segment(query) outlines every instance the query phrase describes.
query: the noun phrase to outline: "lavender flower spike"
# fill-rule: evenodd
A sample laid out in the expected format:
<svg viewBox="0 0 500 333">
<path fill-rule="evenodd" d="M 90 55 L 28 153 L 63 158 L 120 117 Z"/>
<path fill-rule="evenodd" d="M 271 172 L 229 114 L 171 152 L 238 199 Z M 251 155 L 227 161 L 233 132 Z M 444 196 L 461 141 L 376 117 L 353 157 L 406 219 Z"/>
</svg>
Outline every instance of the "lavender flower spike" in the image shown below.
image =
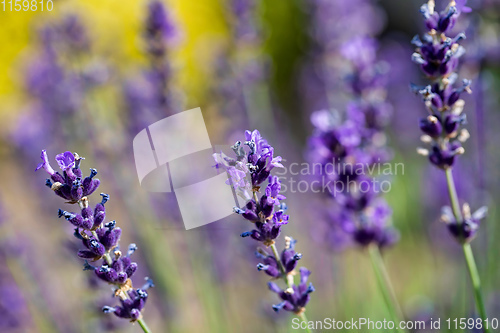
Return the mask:
<svg viewBox="0 0 500 333">
<path fill-rule="evenodd" d="M 289 216 L 285 214 L 286 210 L 286 205 L 282 200 L 286 199 L 284 195 L 280 194 L 281 186 L 279 178 L 270 174 L 273 169 L 283 167 L 280 156 L 274 157 L 274 148 L 261 135 L 258 130 L 245 132 L 245 140 L 243 145 L 240 140 L 233 146 L 234 158 L 221 154 L 214 154 L 216 166 L 228 172 L 230 184 L 248 200 L 244 207 L 235 207 L 234 212 L 241 215 L 245 219 L 253 223 L 254 229 L 240 234 L 243 238 L 250 237 L 263 245 L 271 248 L 271 254 L 263 248 L 259 248 L 256 254 L 260 261 L 257 266 L 257 271 L 262 271 L 274 279 L 282 279 L 286 284 L 286 290 L 282 290 L 274 283 L 270 283 L 270 289 L 278 293 L 282 301 L 279 305 L 272 306 L 275 311 L 284 310 L 293 312 L 300 317 L 303 321 L 307 321 L 305 314 L 306 306 L 314 289 L 312 285 L 306 286 L 307 277 L 311 273 L 306 269 L 301 267 L 301 282 L 297 285 L 294 280 L 296 264 L 302 258 L 302 254 L 295 252 L 295 241 L 290 237 L 285 237 L 285 247 L 280 256 L 276 247 L 275 242 L 281 232 L 281 228 L 289 222 Z M 263 194 L 259 195 L 261 186 L 267 179 L 267 185 Z"/>
<path fill-rule="evenodd" d="M 466 37 L 463 32 L 455 36 L 448 36 L 461 13 L 469 12 L 470 8 L 465 6 L 467 0 L 453 1 L 441 12 L 436 12 L 434 0 L 429 0 L 421 9 L 427 30 L 422 39 L 416 35 L 411 42 L 417 47 L 411 59 L 418 64 L 429 81 L 429 85 L 420 87 L 412 84 L 412 90 L 422 97 L 428 115 L 419 122 L 421 131 L 425 134 L 421 137 L 423 142 L 430 145 L 430 149 L 419 148 L 418 152 L 423 155 L 428 156 L 430 163 L 445 171 L 451 206 L 442 208 L 442 216 L 441 220 L 447 224 L 449 232 L 462 246 L 474 289 L 475 299 L 479 314 L 483 321 L 487 318 L 482 295 L 480 278 L 475 262 L 470 242 L 475 236 L 479 228 L 479 221 L 484 218 L 487 212 L 487 207 L 482 207 L 472 215 L 469 205 L 463 202 L 462 207 L 459 202 L 452 173 L 452 168 L 458 156 L 464 154 L 466 150 L 461 146 L 470 136 L 469 132 L 463 126 L 466 122 L 466 117 L 463 112 L 465 103 L 460 97 L 463 92 L 471 93 L 471 80 L 463 79 L 461 84 L 456 84 L 458 76 L 456 72 L 459 66 L 459 58 L 465 53 L 465 49 L 459 43 Z M 484 327 L 484 332 L 488 332 L 488 328 Z"/>
<path fill-rule="evenodd" d="M 116 225 L 116 221 L 105 222 L 106 214 L 105 204 L 109 201 L 109 195 L 101 192 L 102 200 L 91 209 L 88 196 L 96 190 L 100 183 L 99 179 L 94 179 L 97 173 L 96 169 L 91 169 L 90 175 L 82 181 L 82 172 L 80 168 L 82 157 L 69 151 L 56 155 L 56 160 L 62 170 L 62 174 L 53 170 L 48 161 L 47 153 L 44 149 L 41 156 L 43 161 L 36 169 L 44 168 L 51 177 L 46 183 L 59 196 L 67 200 L 67 203 L 78 204 L 80 213 L 70 212 L 59 209 L 58 214 L 59 218 L 63 217 L 75 227 L 74 235 L 82 244 L 84 248 L 78 251 L 77 256 L 84 260 L 83 271 L 93 271 L 98 278 L 113 286 L 115 296 L 119 298 L 121 305 L 114 307 L 107 306 L 102 309 L 106 313 L 113 313 L 118 317 L 128 319 L 132 322 L 137 322 L 146 333 L 150 331 L 142 318 L 142 311 L 148 297 L 147 289 L 153 286 L 151 279 L 142 288 L 134 289 L 131 279 L 138 267 L 138 263 L 132 262 L 130 256 L 137 248 L 136 244 L 131 244 L 127 253 L 123 255 L 118 246 L 122 231 Z M 89 261 L 97 263 L 97 266 L 91 265 Z"/>
</svg>

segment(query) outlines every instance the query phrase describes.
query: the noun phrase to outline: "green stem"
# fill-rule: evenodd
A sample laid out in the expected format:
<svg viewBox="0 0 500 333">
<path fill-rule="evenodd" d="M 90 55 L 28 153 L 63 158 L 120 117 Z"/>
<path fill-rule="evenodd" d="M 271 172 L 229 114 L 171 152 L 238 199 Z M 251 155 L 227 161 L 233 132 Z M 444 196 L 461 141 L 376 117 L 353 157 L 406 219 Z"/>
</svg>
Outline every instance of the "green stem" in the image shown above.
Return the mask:
<svg viewBox="0 0 500 333">
<path fill-rule="evenodd" d="M 369 245 L 369 251 L 372 263 L 380 290 L 386 303 L 387 308 L 396 326 L 399 327 L 399 325 L 403 316 L 394 291 L 387 271 L 379 249 L 377 245 Z M 401 332 L 406 332 L 398 328 L 397 330 Z"/>
<path fill-rule="evenodd" d="M 455 185 L 452 174 L 451 168 L 449 168 L 445 170 L 447 182 L 447 184 L 450 200 L 452 207 L 453 213 L 458 223 L 462 223 L 463 219 L 459 204 L 457 193 L 455 186 Z"/>
<path fill-rule="evenodd" d="M 475 261 L 472 249 L 469 243 L 468 243 L 463 240 L 462 246 L 470 277 L 472 282 L 476 306 L 483 322 L 484 332 L 488 333 L 489 329 L 484 326 L 487 320 L 486 312 L 482 295 L 481 283 L 477 267 Z M 448 188 L 449 195 L 455 219 L 459 224 L 463 223 L 463 217 L 460 208 L 457 194 L 452 174 L 451 168 L 445 170 Z"/>
<path fill-rule="evenodd" d="M 475 301 L 478 309 L 479 314 L 483 322 L 483 329 L 484 333 L 489 332 L 489 329 L 484 326 L 486 322 L 487 318 L 486 310 L 484 304 L 481 288 L 481 283 L 478 271 L 470 244 L 466 243 L 467 244 L 463 244 L 463 248 L 464 254 L 467 264 L 473 286 L 474 292 Z"/>
<path fill-rule="evenodd" d="M 308 320 L 305 314 L 305 312 L 303 312 L 297 316 L 303 321 L 303 322 L 308 323 Z M 309 333 L 311 333 L 311 330 L 309 328 L 307 324 L 306 327 L 306 331 Z"/>
<path fill-rule="evenodd" d="M 278 266 L 282 274 L 284 274 L 285 270 L 285 269 L 280 257 L 275 244 L 272 244 L 271 247 L 274 257 L 275 257 L 278 264 Z M 291 287 L 287 278 L 284 275 L 284 279 L 288 287 Z"/>
<path fill-rule="evenodd" d="M 137 322 L 140 326 L 144 332 L 145 333 L 151 333 L 151 331 L 148 327 L 143 319 L 138 319 Z"/>
</svg>

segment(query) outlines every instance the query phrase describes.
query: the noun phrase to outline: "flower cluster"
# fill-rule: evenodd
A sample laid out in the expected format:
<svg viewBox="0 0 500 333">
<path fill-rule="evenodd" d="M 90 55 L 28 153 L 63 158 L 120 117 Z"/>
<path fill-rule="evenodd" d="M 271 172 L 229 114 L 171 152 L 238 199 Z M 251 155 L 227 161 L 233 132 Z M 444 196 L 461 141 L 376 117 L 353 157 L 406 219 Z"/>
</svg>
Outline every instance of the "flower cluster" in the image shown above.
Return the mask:
<svg viewBox="0 0 500 333">
<path fill-rule="evenodd" d="M 280 256 L 276 248 L 275 241 L 280 234 L 282 226 L 288 224 L 289 216 L 285 214 L 287 209 L 286 204 L 281 201 L 287 198 L 280 193 L 281 185 L 278 178 L 270 174 L 275 167 L 282 168 L 281 157 L 274 155 L 274 148 L 260 135 L 259 131 L 245 131 L 245 142 L 238 141 L 232 148 L 235 154 L 234 158 L 227 156 L 222 153 L 214 155 L 216 167 L 225 170 L 229 174 L 228 184 L 232 185 L 247 202 L 243 208 L 235 207 L 234 211 L 255 225 L 253 230 L 242 233 L 240 237 L 250 237 L 268 247 L 272 248 L 272 254 L 263 248 L 259 248 L 255 254 L 261 261 L 256 268 L 275 279 L 283 278 L 288 287 L 283 291 L 274 283 L 269 284 L 270 289 L 278 293 L 283 302 L 272 307 L 276 311 L 282 309 L 293 312 L 299 315 L 303 313 L 310 298 L 309 294 L 315 289 L 312 285 L 306 286 L 307 278 L 310 273 L 306 268 L 301 268 L 301 281 L 299 285 L 295 285 L 294 278 L 297 261 L 302 258 L 302 254 L 296 253 L 294 248 L 296 241 L 289 237 L 285 237 L 285 247 Z M 262 185 L 267 179 L 267 185 L 259 199 L 259 193 Z"/>
<path fill-rule="evenodd" d="M 339 51 L 344 44 L 360 36 L 374 36 L 384 28 L 384 18 L 375 1 L 369 0 L 340 0 L 336 1 L 326 0 L 309 0 L 304 2 L 304 7 L 310 16 L 310 26 L 311 50 L 308 55 L 310 59 L 304 69 L 303 81 L 301 85 L 301 90 L 305 91 L 303 98 L 307 108 L 310 112 L 334 106 L 343 96 L 342 81 L 346 68 L 342 55 Z"/>
<path fill-rule="evenodd" d="M 430 145 L 430 149 L 418 148 L 418 153 L 428 157 L 431 164 L 443 170 L 450 170 L 456 161 L 457 156 L 462 154 L 466 151 L 462 145 L 470 136 L 469 132 L 463 126 L 466 122 L 466 116 L 463 111 L 465 103 L 461 96 L 464 91 L 470 93 L 471 80 L 463 79 L 461 85 L 456 85 L 458 77 L 457 71 L 459 64 L 459 59 L 465 52 L 464 48 L 458 43 L 465 38 L 465 33 L 460 33 L 453 37 L 448 36 L 461 12 L 469 12 L 471 8 L 465 7 L 466 1 L 451 1 L 447 7 L 441 12 L 436 11 L 434 1 L 431 0 L 420 8 L 424 17 L 427 31 L 422 38 L 415 36 L 411 42 L 417 47 L 412 56 L 412 60 L 417 63 L 430 82 L 425 86 L 412 85 L 412 90 L 422 97 L 428 113 L 426 117 L 419 119 L 419 127 L 423 134 L 421 138 L 422 142 Z M 487 211 L 485 206 L 472 215 L 468 205 L 464 204 L 461 212 L 454 212 L 462 215 L 463 221 L 459 221 L 454 217 L 449 207 L 443 207 L 442 221 L 446 222 L 451 233 L 457 240 L 468 242 L 475 236 L 480 220 L 485 216 Z"/>
<path fill-rule="evenodd" d="M 178 36 L 178 32 L 168 15 L 162 2 L 158 1 L 150 1 L 147 10 L 147 18 L 145 24 L 144 38 L 147 44 L 147 52 L 154 57 L 162 57 L 166 52 L 169 43 L 173 43 Z"/>
<path fill-rule="evenodd" d="M 161 1 L 153 0 L 148 3 L 143 31 L 143 50 L 148 59 L 148 67 L 141 74 L 126 82 L 124 88 L 124 92 L 129 119 L 128 125 L 130 134 L 135 136 L 138 132 L 152 123 L 157 121 L 168 115 L 173 114 L 177 107 L 171 89 L 170 83 L 172 75 L 172 68 L 170 62 L 170 48 L 177 43 L 180 34 L 164 4 Z"/>
<path fill-rule="evenodd" d="M 461 86 L 455 86 L 458 76 L 455 72 L 459 64 L 459 58 L 466 52 L 459 42 L 466 37 L 463 32 L 452 38 L 446 35 L 453 27 L 457 18 L 464 7 L 459 7 L 453 0 L 445 10 L 439 13 L 435 11 L 434 2 L 431 1 L 421 7 L 421 11 L 424 16 L 428 31 L 422 38 L 415 36 L 412 42 L 417 48 L 411 59 L 418 64 L 432 83 L 426 86 L 412 85 L 412 89 L 423 98 L 429 114 L 427 117 L 420 119 L 420 128 L 423 133 L 422 141 L 431 145 L 430 150 L 424 149 L 419 149 L 419 153 L 428 156 L 431 163 L 442 169 L 450 168 L 454 164 L 456 156 L 465 153 L 462 145 L 469 137 L 468 131 L 464 128 L 459 128 L 466 122 L 466 117 L 463 111 L 465 102 L 459 98 L 464 91 L 470 92 L 471 81 L 464 79 Z"/>
<path fill-rule="evenodd" d="M 77 15 L 63 15 L 59 20 L 44 25 L 38 31 L 38 46 L 35 51 L 35 56 L 27 65 L 23 80 L 25 89 L 36 103 L 32 103 L 27 107 L 27 111 L 21 115 L 13 129 L 11 137 L 12 141 L 30 158 L 34 152 L 28 147 L 37 147 L 41 144 L 48 144 L 56 139 L 69 139 L 64 131 L 58 130 L 62 125 L 59 124 L 70 122 L 70 118 L 81 108 L 85 98 L 85 94 L 88 89 L 102 83 L 106 78 L 106 71 L 102 69 L 102 64 L 97 61 L 79 63 L 78 66 L 67 66 L 69 59 L 88 59 L 91 42 L 83 24 Z"/>
<path fill-rule="evenodd" d="M 350 74 L 345 79 L 354 97 L 348 104 L 344 119 L 339 113 L 326 110 L 314 112 L 311 117 L 315 132 L 309 141 L 308 159 L 313 163 L 319 163 L 325 170 L 330 164 L 335 164 L 334 173 L 321 171 L 320 175 L 328 175 L 330 181 L 334 182 L 335 189 L 333 197 L 335 203 L 332 207 L 328 228 L 328 237 L 334 247 L 340 247 L 353 242 L 362 246 L 367 246 L 373 243 L 381 247 L 391 245 L 398 240 L 398 233 L 389 223 L 391 211 L 384 199 L 379 195 L 382 191 L 375 178 L 369 171 L 372 166 L 388 162 L 391 154 L 385 145 L 386 139 L 383 131 L 387 125 L 391 115 L 391 107 L 385 100 L 385 80 L 386 64 L 376 61 L 376 41 L 367 37 L 357 37 L 342 45 L 341 52 L 351 68 Z"/>
<path fill-rule="evenodd" d="M 84 249 L 78 250 L 78 257 L 85 259 L 84 270 L 92 270 L 98 278 L 114 286 L 115 296 L 120 298 L 121 306 L 111 307 L 104 307 L 103 311 L 107 313 L 113 312 L 119 317 L 135 321 L 141 319 L 141 312 L 147 299 L 147 288 L 154 286 L 149 278 L 146 284 L 137 290 L 133 288 L 131 278 L 139 266 L 131 260 L 130 256 L 137 248 L 135 244 L 130 245 L 125 255 L 121 252 L 118 244 L 122 230 L 116 226 L 116 221 L 105 222 L 106 218 L 106 210 L 105 205 L 110 196 L 101 192 L 102 200 L 91 209 L 87 196 L 91 195 L 100 185 L 100 180 L 94 177 L 98 174 L 96 169 L 91 169 L 90 175 L 82 179 L 82 171 L 79 166 L 84 158 L 68 151 L 57 155 L 56 160 L 62 172 L 55 171 L 50 165 L 46 151 L 44 149 L 41 154 L 42 161 L 35 170 L 44 169 L 51 178 L 46 180 L 46 185 L 52 189 L 57 195 L 65 199 L 66 203 L 78 204 L 80 212 L 72 212 L 59 209 L 58 216 L 67 220 L 75 227 L 74 236 L 82 242 Z M 93 266 L 89 262 L 97 262 L 103 260 L 98 266 Z"/>
<path fill-rule="evenodd" d="M 234 35 L 235 33 L 234 39 L 237 41 L 244 39 L 250 39 L 257 38 L 258 33 L 254 17 L 256 4 L 257 4 L 255 0 L 231 0 L 228 5 L 231 9 L 231 11 L 234 15 L 235 27 Z"/>
</svg>

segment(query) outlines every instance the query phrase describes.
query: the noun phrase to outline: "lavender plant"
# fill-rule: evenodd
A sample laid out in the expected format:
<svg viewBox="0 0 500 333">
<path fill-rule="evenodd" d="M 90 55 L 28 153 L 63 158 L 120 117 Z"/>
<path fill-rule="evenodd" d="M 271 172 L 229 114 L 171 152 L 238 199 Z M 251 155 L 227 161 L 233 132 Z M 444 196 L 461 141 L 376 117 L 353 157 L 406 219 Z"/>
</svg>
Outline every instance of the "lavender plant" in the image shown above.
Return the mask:
<svg viewBox="0 0 500 333">
<path fill-rule="evenodd" d="M 329 190 L 333 197 L 332 203 L 328 203 L 329 211 L 321 238 L 326 235 L 326 242 L 335 249 L 343 249 L 351 245 L 356 244 L 369 250 L 381 290 L 394 320 L 402 317 L 378 248 L 393 245 L 399 239 L 399 234 L 390 222 L 391 210 L 380 194 L 381 190 L 374 175 L 370 171 L 390 160 L 390 152 L 385 146 L 386 139 L 384 130 L 390 119 L 392 106 L 386 101 L 386 74 L 388 67 L 386 63 L 377 61 L 376 52 L 378 45 L 374 37 L 383 27 L 383 17 L 374 2 L 369 0 L 341 1 L 308 0 L 313 20 L 313 27 L 311 34 L 315 44 L 311 55 L 313 67 L 308 70 L 314 74 L 307 77 L 307 84 L 303 87 L 309 96 L 308 107 L 313 110 L 322 110 L 312 113 L 311 120 L 316 130 L 309 142 L 308 159 L 314 165 L 321 165 L 320 173 L 323 183 L 333 183 Z M 347 111 L 343 114 L 331 109 L 345 107 Z M 331 173 L 325 171 L 331 165 L 335 170 Z M 344 86 L 349 90 L 347 95 Z"/>
<path fill-rule="evenodd" d="M 465 150 L 462 145 L 470 136 L 468 130 L 462 127 L 466 121 L 466 116 L 463 112 L 465 103 L 460 97 L 464 91 L 471 93 L 471 80 L 464 79 L 460 87 L 456 85 L 459 60 L 466 50 L 458 43 L 466 37 L 463 32 L 453 37 L 447 37 L 462 12 L 469 12 L 470 8 L 465 6 L 467 0 L 451 1 L 445 9 L 440 12 L 436 11 L 434 0 L 430 1 L 422 6 L 420 10 L 424 17 L 427 33 L 421 38 L 417 36 L 413 38 L 412 43 L 417 47 L 416 51 L 412 56 L 412 60 L 419 65 L 422 71 L 431 83 L 423 87 L 412 85 L 412 89 L 422 97 L 428 113 L 427 117 L 420 119 L 419 125 L 423 134 L 422 141 L 430 145 L 430 149 L 419 148 L 417 152 L 428 157 L 431 164 L 443 170 L 446 176 L 451 207 L 447 206 L 443 207 L 441 219 L 445 222 L 451 235 L 461 244 L 472 281 L 477 309 L 484 325 L 487 318 L 481 290 L 481 282 L 470 243 L 479 230 L 480 221 L 486 216 L 487 207 L 482 207 L 473 213 L 467 203 L 460 204 L 458 198 L 452 173 L 452 169 L 458 155 L 464 154 Z M 484 331 L 488 333 L 488 328 L 484 326 Z"/>
<path fill-rule="evenodd" d="M 238 137 L 240 132 L 247 128 L 258 119 L 268 120 L 267 124 L 272 126 L 271 112 L 265 82 L 268 73 L 266 59 L 262 53 L 263 35 L 257 20 L 257 14 L 258 0 L 231 0 L 226 3 L 227 11 L 227 20 L 231 28 L 228 44 L 220 49 L 213 65 L 215 76 L 218 82 L 213 91 L 216 97 L 216 103 L 222 117 L 231 119 L 230 123 L 224 125 L 223 136 L 228 137 L 233 140 L 232 136 Z"/>
<path fill-rule="evenodd" d="M 390 221 L 392 211 L 382 195 L 384 191 L 373 170 L 391 160 L 391 152 L 386 146 L 386 137 L 384 131 L 391 116 L 391 107 L 385 100 L 385 81 L 386 65 L 376 59 L 377 42 L 372 38 L 358 36 L 343 44 L 339 51 L 351 72 L 345 80 L 353 98 L 348 104 L 344 118 L 338 112 L 324 110 L 313 113 L 311 119 L 316 130 L 309 141 L 308 159 L 315 165 L 322 166 L 319 174 L 332 184 L 327 193 L 332 202 L 329 206 L 329 215 L 327 230 L 327 241 L 335 248 L 344 248 L 350 245 L 357 245 L 369 251 L 379 285 L 392 319 L 397 323 L 403 317 L 379 249 L 388 247 L 398 242 L 399 234 Z M 333 172 L 327 170 L 333 166 Z"/>
<path fill-rule="evenodd" d="M 232 185 L 239 195 L 247 201 L 244 207 L 235 207 L 233 211 L 254 224 L 254 229 L 241 234 L 241 237 L 249 237 L 261 243 L 265 247 L 258 247 L 256 254 L 261 261 L 257 266 L 258 270 L 264 272 L 274 279 L 282 279 L 286 284 L 286 289 L 281 289 L 275 282 L 269 282 L 267 287 L 281 298 L 281 303 L 272 306 L 276 312 L 283 310 L 293 312 L 303 320 L 307 321 L 305 314 L 306 306 L 310 299 L 310 294 L 315 290 L 312 283 L 307 284 L 308 278 L 311 272 L 302 266 L 299 270 L 301 279 L 297 285 L 294 279 L 297 262 L 302 258 L 302 254 L 295 252 L 296 241 L 290 237 L 285 236 L 285 246 L 281 253 L 277 251 L 276 240 L 280 235 L 282 226 L 288 224 L 289 216 L 285 214 L 288 206 L 282 201 L 287 198 L 280 193 L 281 187 L 279 179 L 271 174 L 272 169 L 283 167 L 280 156 L 274 156 L 274 148 L 260 135 L 259 131 L 245 131 L 245 142 L 238 141 L 232 146 L 235 156 L 230 157 L 222 153 L 214 154 L 216 162 L 216 167 L 225 170 L 229 175 L 228 184 Z M 259 194 L 261 187 L 268 181 L 263 193 Z M 267 248 L 271 249 L 270 253 Z"/>
<path fill-rule="evenodd" d="M 78 251 L 78 257 L 84 260 L 84 270 L 90 270 L 100 279 L 112 285 L 114 289 L 114 296 L 119 298 L 121 304 L 113 307 L 105 306 L 102 310 L 106 313 L 114 313 L 117 317 L 128 319 L 132 322 L 137 322 L 145 332 L 151 332 L 142 318 L 142 311 L 148 297 L 147 289 L 154 286 L 151 279 L 146 278 L 146 282 L 142 287 L 134 289 L 131 278 L 138 268 L 137 263 L 131 261 L 131 256 L 138 247 L 134 244 L 130 244 L 125 255 L 121 252 L 118 244 L 122 230 L 116 226 L 116 221 L 105 222 L 106 214 L 105 206 L 110 196 L 101 192 L 102 200 L 91 209 L 88 197 L 100 186 L 100 180 L 94 177 L 98 174 L 96 169 L 90 169 L 90 175 L 84 178 L 80 166 L 84 158 L 67 151 L 56 156 L 56 160 L 63 173 L 57 172 L 50 165 L 46 151 L 42 150 L 41 157 L 42 161 L 35 170 L 43 169 L 49 174 L 50 178 L 46 180 L 46 185 L 69 204 L 78 204 L 80 212 L 71 212 L 59 209 L 58 214 L 59 218 L 63 217 L 75 227 L 73 235 L 82 242 L 84 249 Z M 102 260 L 97 266 L 91 265 L 89 261 L 97 263 Z"/>
<path fill-rule="evenodd" d="M 143 30 L 143 49 L 148 61 L 148 66 L 139 77 L 136 77 L 125 84 L 124 92 L 129 119 L 129 132 L 134 136 L 144 128 L 168 115 L 172 114 L 180 109 L 172 91 L 172 66 L 170 62 L 170 49 L 179 39 L 179 32 L 163 3 L 159 1 L 153 0 L 148 2 L 146 17 Z"/>
<path fill-rule="evenodd" d="M 311 16 L 311 22 L 310 35 L 312 39 L 312 48 L 308 55 L 309 60 L 304 72 L 304 77 L 300 88 L 306 92 L 303 97 L 306 103 L 306 107 L 310 112 L 325 108 L 339 107 L 345 101 L 342 94 L 343 90 L 341 86 L 343 82 L 342 77 L 345 73 L 345 69 L 339 49 L 346 43 L 360 36 L 374 36 L 383 29 L 383 15 L 373 0 L 340 0 L 336 1 L 324 0 L 308 0 L 304 2 Z"/>
<path fill-rule="evenodd" d="M 28 108 L 28 112 L 22 114 L 14 128 L 10 138 L 29 159 L 40 145 L 47 145 L 51 142 L 69 140 L 75 138 L 75 133 L 68 134 L 66 130 L 84 101 L 85 89 L 98 84 L 96 75 L 87 67 L 84 72 L 78 72 L 69 68 L 68 62 L 82 56 L 90 45 L 90 40 L 78 16 L 72 15 L 65 15 L 59 20 L 43 26 L 39 29 L 37 37 L 40 45 L 35 51 L 35 57 L 28 64 L 24 80 L 26 91 L 33 103 Z M 53 133 L 52 137 L 47 136 L 49 132 Z M 57 132 L 55 128 L 62 128 Z"/>
</svg>

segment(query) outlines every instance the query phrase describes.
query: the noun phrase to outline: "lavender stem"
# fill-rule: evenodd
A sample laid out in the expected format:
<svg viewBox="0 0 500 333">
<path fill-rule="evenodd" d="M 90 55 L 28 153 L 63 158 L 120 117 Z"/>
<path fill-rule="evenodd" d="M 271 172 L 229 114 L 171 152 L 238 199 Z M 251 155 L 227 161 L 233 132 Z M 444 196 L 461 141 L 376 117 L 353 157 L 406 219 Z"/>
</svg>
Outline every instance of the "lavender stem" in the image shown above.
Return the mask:
<svg viewBox="0 0 500 333">
<path fill-rule="evenodd" d="M 477 267 L 475 261 L 472 249 L 469 243 L 465 243 L 467 244 L 463 244 L 463 248 L 464 254 L 467 264 L 473 286 L 474 292 L 475 301 L 481 318 L 483 323 L 483 325 L 487 324 L 487 317 L 481 290 L 481 283 Z M 488 333 L 489 331 L 488 327 L 484 327 L 484 333 Z"/>
<path fill-rule="evenodd" d="M 305 312 L 303 312 L 297 316 L 303 321 L 303 322 L 308 323 L 308 320 L 305 314 Z M 311 331 L 307 325 L 306 326 L 306 331 L 309 333 L 311 333 Z"/>
<path fill-rule="evenodd" d="M 484 325 L 487 321 L 487 317 L 482 294 L 480 278 L 474 257 L 472 249 L 469 243 L 465 242 L 462 245 L 465 258 L 473 286 L 475 300 L 478 311 Z M 463 223 L 463 217 L 459 205 L 458 198 L 452 174 L 451 168 L 445 169 L 449 195 L 456 221 L 459 223 Z M 484 333 L 490 332 L 488 328 L 484 326 Z"/>
<path fill-rule="evenodd" d="M 447 181 L 447 185 L 453 212 L 458 223 L 462 223 L 463 221 L 463 217 L 460 208 L 456 189 L 452 174 L 452 170 L 453 169 L 449 168 L 445 170 L 445 172 Z"/>
<path fill-rule="evenodd" d="M 152 332 L 148 327 L 144 320 L 142 319 L 138 319 L 137 322 L 140 326 L 144 332 L 145 333 L 150 333 Z"/>
<path fill-rule="evenodd" d="M 372 263 L 380 290 L 386 303 L 388 311 L 390 312 L 392 319 L 398 327 L 397 330 L 401 332 L 405 332 L 405 330 L 399 329 L 399 323 L 401 322 L 401 318 L 403 318 L 401 309 L 397 300 L 389 275 L 387 271 L 378 246 L 376 245 L 372 245 L 368 247 Z"/>
<path fill-rule="evenodd" d="M 275 257 L 282 274 L 284 274 L 285 270 L 285 269 L 281 260 L 275 244 L 272 244 L 271 247 L 274 257 Z M 291 283 L 289 283 L 289 281 L 285 276 L 285 281 L 287 285 L 287 287 L 291 287 Z"/>
</svg>

